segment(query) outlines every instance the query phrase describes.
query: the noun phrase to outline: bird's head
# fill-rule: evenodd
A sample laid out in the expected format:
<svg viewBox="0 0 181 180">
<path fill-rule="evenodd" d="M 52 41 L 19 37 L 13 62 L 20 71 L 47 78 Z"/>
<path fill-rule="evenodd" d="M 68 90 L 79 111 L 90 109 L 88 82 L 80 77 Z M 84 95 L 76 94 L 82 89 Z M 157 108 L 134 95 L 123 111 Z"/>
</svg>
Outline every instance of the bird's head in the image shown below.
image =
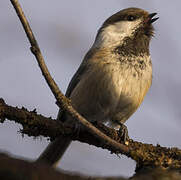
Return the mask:
<svg viewBox="0 0 181 180">
<path fill-rule="evenodd" d="M 154 16 L 158 13 L 153 13 L 149 14 L 147 11 L 137 8 L 128 8 L 120 11 L 115 14 L 114 14 L 105 21 L 102 26 L 99 30 L 96 38 L 95 45 L 98 47 L 109 47 L 121 45 L 127 41 L 129 40 L 129 44 L 132 40 L 133 43 L 137 41 L 141 41 L 141 40 L 149 42 L 154 33 L 154 29 L 152 25 L 152 23 L 158 19 L 158 17 L 154 18 Z"/>
</svg>

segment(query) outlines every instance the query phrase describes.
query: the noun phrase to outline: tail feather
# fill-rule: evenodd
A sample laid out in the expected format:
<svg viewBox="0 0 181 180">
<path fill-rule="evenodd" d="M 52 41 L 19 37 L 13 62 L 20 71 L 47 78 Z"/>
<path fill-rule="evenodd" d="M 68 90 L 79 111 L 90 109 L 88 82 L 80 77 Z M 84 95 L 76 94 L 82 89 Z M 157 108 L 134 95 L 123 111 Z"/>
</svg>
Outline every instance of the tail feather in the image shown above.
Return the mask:
<svg viewBox="0 0 181 180">
<path fill-rule="evenodd" d="M 51 142 L 40 156 L 40 157 L 35 161 L 39 163 L 40 162 L 45 163 L 51 166 L 56 166 L 57 163 L 61 158 L 71 142 L 71 139 L 67 137 L 62 137 L 62 136 L 58 138 Z"/>
<path fill-rule="evenodd" d="M 51 166 L 56 166 L 59 160 L 61 159 L 69 145 L 70 145 L 71 141 L 72 141 L 70 137 L 68 137 L 60 136 L 50 143 L 49 144 L 43 152 L 38 158 L 35 162 L 45 163 Z M 71 118 L 72 117 L 68 117 L 65 112 L 60 109 L 57 117 L 57 121 L 62 121 L 60 122 L 66 123 L 69 118 Z"/>
</svg>

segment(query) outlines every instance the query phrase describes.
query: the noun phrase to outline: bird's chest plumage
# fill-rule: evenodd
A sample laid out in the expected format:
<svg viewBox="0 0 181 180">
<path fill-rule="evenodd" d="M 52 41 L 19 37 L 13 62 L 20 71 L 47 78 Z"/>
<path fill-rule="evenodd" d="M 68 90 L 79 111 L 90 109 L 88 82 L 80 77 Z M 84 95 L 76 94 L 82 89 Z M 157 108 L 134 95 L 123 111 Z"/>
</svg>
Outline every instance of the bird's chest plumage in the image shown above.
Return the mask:
<svg viewBox="0 0 181 180">
<path fill-rule="evenodd" d="M 76 107 L 77 110 L 88 119 L 91 121 L 94 120 L 106 121 L 108 119 L 112 119 L 116 118 L 116 114 L 119 114 L 119 122 L 120 120 L 120 115 L 123 122 L 128 119 L 141 103 L 145 95 L 151 84 L 151 78 L 152 74 L 151 69 L 151 63 L 144 64 L 141 60 L 141 64 L 133 60 L 130 62 L 125 59 L 121 61 L 121 59 L 110 60 L 110 58 L 116 58 L 111 56 L 108 60 L 99 61 L 99 59 L 94 58 L 90 65 L 90 67 L 88 71 L 84 77 L 80 82 L 72 93 L 71 98 Z"/>
<path fill-rule="evenodd" d="M 102 98 L 106 98 L 110 103 L 113 107 L 113 109 L 118 106 L 118 104 L 123 107 L 127 104 L 133 105 L 137 107 L 138 106 L 139 106 L 151 84 L 152 74 L 151 68 L 151 64 L 147 63 L 149 59 L 141 59 L 144 57 L 141 57 L 138 61 L 137 57 L 136 59 L 129 60 L 123 59 L 125 60 L 121 62 L 120 60 L 113 63 L 109 63 L 102 65 L 102 68 L 100 68 L 102 72 L 98 72 L 102 78 L 101 77 L 99 83 L 100 89 L 102 86 L 102 91 L 99 92 L 103 95 Z"/>
</svg>

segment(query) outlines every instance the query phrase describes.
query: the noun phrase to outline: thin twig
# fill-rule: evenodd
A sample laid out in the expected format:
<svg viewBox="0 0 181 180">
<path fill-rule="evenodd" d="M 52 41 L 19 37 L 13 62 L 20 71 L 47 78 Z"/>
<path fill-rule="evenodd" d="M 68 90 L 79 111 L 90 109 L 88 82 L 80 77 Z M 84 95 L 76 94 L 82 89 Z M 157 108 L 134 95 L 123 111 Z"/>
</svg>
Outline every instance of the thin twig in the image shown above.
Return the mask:
<svg viewBox="0 0 181 180">
<path fill-rule="evenodd" d="M 35 56 L 40 68 L 43 75 L 46 81 L 55 97 L 57 101 L 57 105 L 62 108 L 66 110 L 72 117 L 78 121 L 84 126 L 86 130 L 97 136 L 98 139 L 104 143 L 120 149 L 121 153 L 125 154 L 129 154 L 129 149 L 125 145 L 118 143 L 107 136 L 96 128 L 78 113 L 71 105 L 69 100 L 63 95 L 55 82 L 51 76 L 45 63 L 39 47 L 28 22 L 22 10 L 18 1 L 19 0 L 10 0 L 13 5 L 20 20 L 22 24 L 28 38 L 31 45 L 31 50 L 32 52 Z"/>
</svg>

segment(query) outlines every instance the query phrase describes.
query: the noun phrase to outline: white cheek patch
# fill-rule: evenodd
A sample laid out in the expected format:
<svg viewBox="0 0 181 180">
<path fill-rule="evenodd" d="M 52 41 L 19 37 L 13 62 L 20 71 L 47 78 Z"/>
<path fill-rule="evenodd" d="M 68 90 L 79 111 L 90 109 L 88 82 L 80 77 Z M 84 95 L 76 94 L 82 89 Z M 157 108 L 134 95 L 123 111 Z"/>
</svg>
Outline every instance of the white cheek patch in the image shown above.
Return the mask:
<svg viewBox="0 0 181 180">
<path fill-rule="evenodd" d="M 108 26 L 104 28 L 102 32 L 97 39 L 94 45 L 96 46 L 107 47 L 114 46 L 119 44 L 119 46 L 125 37 L 130 37 L 134 34 L 133 33 L 137 28 L 141 22 L 141 19 L 134 21 L 121 21 L 116 23 L 112 25 L 108 25 Z"/>
<path fill-rule="evenodd" d="M 140 18 L 139 20 L 135 21 L 123 21 L 116 23 L 113 25 L 115 28 L 114 32 L 117 33 L 121 33 L 125 36 L 124 37 L 128 36 L 128 37 L 132 35 L 135 30 L 136 28 L 137 30 L 137 28 L 141 22 Z"/>
</svg>

